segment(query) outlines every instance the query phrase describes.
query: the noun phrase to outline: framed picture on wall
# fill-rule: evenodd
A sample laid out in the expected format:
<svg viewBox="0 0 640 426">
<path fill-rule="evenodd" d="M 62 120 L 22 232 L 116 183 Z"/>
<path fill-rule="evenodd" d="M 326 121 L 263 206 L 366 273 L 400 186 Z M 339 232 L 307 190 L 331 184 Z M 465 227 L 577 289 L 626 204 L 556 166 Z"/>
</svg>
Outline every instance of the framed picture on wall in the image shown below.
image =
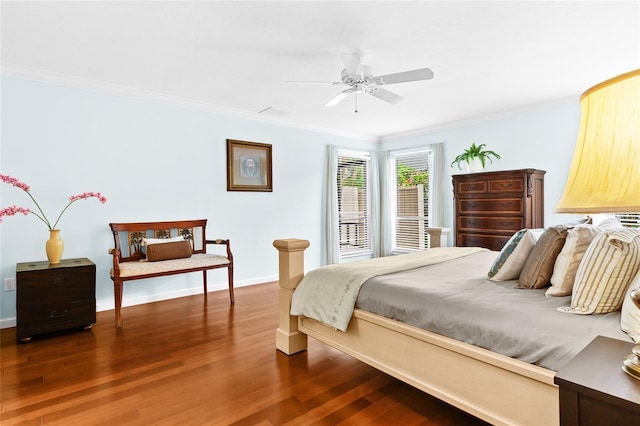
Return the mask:
<svg viewBox="0 0 640 426">
<path fill-rule="evenodd" d="M 227 139 L 227 191 L 245 191 L 272 192 L 272 145 L 268 144 Z"/>
</svg>

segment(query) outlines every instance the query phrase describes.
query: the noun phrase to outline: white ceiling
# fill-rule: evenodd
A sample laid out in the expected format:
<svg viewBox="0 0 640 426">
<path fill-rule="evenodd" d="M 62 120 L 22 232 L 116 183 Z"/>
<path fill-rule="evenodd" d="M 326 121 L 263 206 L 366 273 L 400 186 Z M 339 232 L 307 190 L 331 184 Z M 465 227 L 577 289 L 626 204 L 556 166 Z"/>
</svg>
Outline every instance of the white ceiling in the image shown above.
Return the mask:
<svg viewBox="0 0 640 426">
<path fill-rule="evenodd" d="M 538 105 L 577 99 L 585 89 L 607 78 L 640 67 L 640 1 L 501 1 L 452 1 L 374 2 L 370 1 L 170 2 L 23 2 L 1 1 L 1 54 L 3 74 L 100 89 L 133 96 L 161 99 L 174 103 L 290 125 L 376 139 Z M 343 66 L 339 53 L 360 52 L 377 75 L 428 67 L 435 72 L 434 80 L 399 84 L 386 87 L 407 99 L 393 106 L 365 94 L 358 97 L 358 114 L 354 113 L 354 96 L 329 109 L 322 105 L 342 90 L 342 86 L 305 86 L 284 84 L 288 80 L 338 81 Z M 282 116 L 265 118 L 257 112 L 269 107 L 291 113 Z"/>
</svg>

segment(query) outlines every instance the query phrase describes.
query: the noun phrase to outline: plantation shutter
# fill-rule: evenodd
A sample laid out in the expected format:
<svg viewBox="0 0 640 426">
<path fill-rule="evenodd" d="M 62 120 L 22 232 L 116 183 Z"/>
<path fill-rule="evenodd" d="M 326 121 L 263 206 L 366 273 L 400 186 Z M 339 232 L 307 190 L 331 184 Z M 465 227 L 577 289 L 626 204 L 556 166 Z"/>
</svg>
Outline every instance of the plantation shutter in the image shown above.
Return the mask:
<svg viewBox="0 0 640 426">
<path fill-rule="evenodd" d="M 340 150 L 338 154 L 337 183 L 337 188 L 339 219 L 339 231 L 340 253 L 341 257 L 370 254 L 372 250 L 369 228 L 370 228 L 369 185 L 369 176 L 370 158 L 368 153 L 364 152 Z"/>
<path fill-rule="evenodd" d="M 619 213 L 615 215 L 622 223 L 626 227 L 636 228 L 640 228 L 640 213 Z"/>
<path fill-rule="evenodd" d="M 408 251 L 423 250 L 429 247 L 429 235 L 425 230 L 429 225 L 430 192 L 429 177 L 430 149 L 420 151 L 396 153 L 391 154 L 395 176 L 395 198 L 396 202 L 394 240 L 394 251 Z"/>
</svg>

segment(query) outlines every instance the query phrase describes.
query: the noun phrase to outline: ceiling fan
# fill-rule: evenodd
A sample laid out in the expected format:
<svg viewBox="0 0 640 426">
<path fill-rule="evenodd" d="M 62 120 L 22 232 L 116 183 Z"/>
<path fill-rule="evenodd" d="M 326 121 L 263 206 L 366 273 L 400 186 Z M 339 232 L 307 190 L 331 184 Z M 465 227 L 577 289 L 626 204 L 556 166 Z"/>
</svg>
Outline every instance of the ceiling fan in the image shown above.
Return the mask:
<svg viewBox="0 0 640 426">
<path fill-rule="evenodd" d="M 290 84 L 315 84 L 346 85 L 348 88 L 339 93 L 325 104 L 324 106 L 328 107 L 336 105 L 346 98 L 351 94 L 356 94 L 356 113 L 357 111 L 357 94 L 362 93 L 366 93 L 388 103 L 395 104 L 403 100 L 403 97 L 381 87 L 386 85 L 432 79 L 434 75 L 433 71 L 429 68 L 425 68 L 379 76 L 374 76 L 372 67 L 362 64 L 362 55 L 355 53 L 344 53 L 340 55 L 346 67 L 341 71 L 341 80 L 336 82 L 310 81 L 286 81 Z"/>
</svg>

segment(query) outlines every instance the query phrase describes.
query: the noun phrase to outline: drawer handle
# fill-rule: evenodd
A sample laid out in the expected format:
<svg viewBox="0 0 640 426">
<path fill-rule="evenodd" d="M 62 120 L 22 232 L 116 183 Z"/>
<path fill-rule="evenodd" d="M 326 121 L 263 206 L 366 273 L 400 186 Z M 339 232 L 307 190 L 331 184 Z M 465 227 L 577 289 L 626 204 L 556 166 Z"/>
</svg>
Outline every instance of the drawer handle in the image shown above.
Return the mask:
<svg viewBox="0 0 640 426">
<path fill-rule="evenodd" d="M 62 309 L 60 310 L 56 310 L 51 312 L 50 317 L 53 318 L 59 318 L 64 316 L 68 314 L 68 310 L 66 309 Z"/>
</svg>

